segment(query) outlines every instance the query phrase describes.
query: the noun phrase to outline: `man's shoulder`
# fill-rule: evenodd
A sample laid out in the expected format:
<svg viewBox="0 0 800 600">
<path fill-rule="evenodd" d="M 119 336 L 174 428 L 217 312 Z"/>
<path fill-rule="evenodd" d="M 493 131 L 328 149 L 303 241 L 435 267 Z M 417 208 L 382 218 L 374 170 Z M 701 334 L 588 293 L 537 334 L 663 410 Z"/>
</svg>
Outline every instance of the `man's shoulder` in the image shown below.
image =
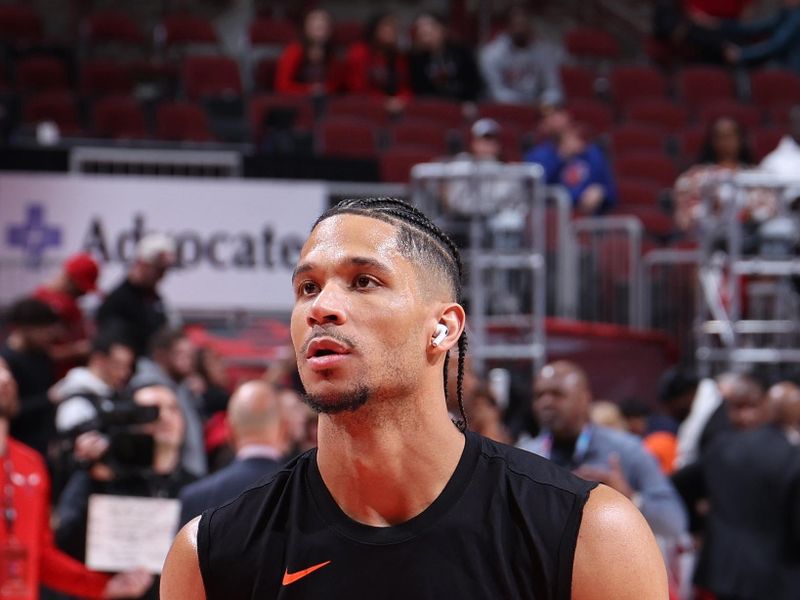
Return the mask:
<svg viewBox="0 0 800 600">
<path fill-rule="evenodd" d="M 213 474 L 187 485 L 181 492 L 181 499 L 188 499 L 204 495 L 212 490 L 218 489 L 225 490 L 233 483 L 247 476 L 255 476 L 252 487 L 257 487 L 263 484 L 268 485 L 276 472 L 280 470 L 280 464 L 276 461 L 265 459 L 258 462 L 254 459 L 249 460 L 236 460 Z M 264 474 L 258 476 L 259 471 Z"/>
</svg>

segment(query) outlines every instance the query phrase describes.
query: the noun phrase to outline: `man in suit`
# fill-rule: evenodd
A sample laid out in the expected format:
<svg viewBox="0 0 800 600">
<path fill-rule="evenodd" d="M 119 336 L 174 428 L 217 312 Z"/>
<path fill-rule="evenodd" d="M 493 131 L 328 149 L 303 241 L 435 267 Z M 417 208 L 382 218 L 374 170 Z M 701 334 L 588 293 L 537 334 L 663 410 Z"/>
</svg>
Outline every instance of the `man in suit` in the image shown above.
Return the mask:
<svg viewBox="0 0 800 600">
<path fill-rule="evenodd" d="M 280 469 L 287 444 L 286 428 L 283 421 L 280 398 L 272 385 L 264 381 L 254 380 L 242 384 L 231 397 L 227 413 L 230 427 L 231 441 L 236 451 L 236 458 L 231 464 L 219 471 L 184 488 L 179 497 L 182 503 L 181 526 L 205 510 L 222 504 L 233 499 L 250 486 Z"/>
</svg>

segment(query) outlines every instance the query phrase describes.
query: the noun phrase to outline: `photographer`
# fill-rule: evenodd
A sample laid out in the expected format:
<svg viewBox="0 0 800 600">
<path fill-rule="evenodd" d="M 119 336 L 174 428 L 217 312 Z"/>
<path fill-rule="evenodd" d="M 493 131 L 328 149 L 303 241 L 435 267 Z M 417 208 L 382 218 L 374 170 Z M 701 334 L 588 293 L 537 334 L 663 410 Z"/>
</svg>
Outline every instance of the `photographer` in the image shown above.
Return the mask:
<svg viewBox="0 0 800 600">
<path fill-rule="evenodd" d="M 185 425 L 175 393 L 170 388 L 160 385 L 152 385 L 134 390 L 133 401 L 139 407 L 157 408 L 157 415 L 150 423 L 111 428 L 109 449 L 102 459 L 86 470 L 77 472 L 71 477 L 61 497 L 58 508 L 59 518 L 56 539 L 59 547 L 76 559 L 85 560 L 89 497 L 93 494 L 158 498 L 177 498 L 181 488 L 195 479 L 181 465 L 181 451 L 184 441 Z M 157 585 L 153 585 L 146 598 L 157 598 Z M 145 417 L 150 415 L 147 411 L 141 411 Z"/>
</svg>

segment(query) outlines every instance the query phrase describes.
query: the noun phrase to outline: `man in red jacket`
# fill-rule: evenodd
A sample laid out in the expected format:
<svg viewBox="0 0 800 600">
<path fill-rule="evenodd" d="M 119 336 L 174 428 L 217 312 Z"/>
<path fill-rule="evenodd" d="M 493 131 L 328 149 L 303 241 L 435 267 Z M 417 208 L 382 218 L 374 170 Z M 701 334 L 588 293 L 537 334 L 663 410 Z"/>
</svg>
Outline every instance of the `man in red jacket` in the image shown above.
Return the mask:
<svg viewBox="0 0 800 600">
<path fill-rule="evenodd" d="M 11 600 L 38 600 L 40 584 L 63 593 L 88 598 L 133 598 L 141 596 L 152 584 L 152 575 L 138 570 L 113 576 L 89 571 L 84 565 L 61 552 L 55 547 L 50 522 L 50 482 L 43 459 L 37 452 L 8 437 L 9 417 L 18 409 L 16 384 L 4 360 L 0 357 L 0 454 L 2 483 L 0 490 L 2 513 L 0 533 L 0 597 Z"/>
</svg>

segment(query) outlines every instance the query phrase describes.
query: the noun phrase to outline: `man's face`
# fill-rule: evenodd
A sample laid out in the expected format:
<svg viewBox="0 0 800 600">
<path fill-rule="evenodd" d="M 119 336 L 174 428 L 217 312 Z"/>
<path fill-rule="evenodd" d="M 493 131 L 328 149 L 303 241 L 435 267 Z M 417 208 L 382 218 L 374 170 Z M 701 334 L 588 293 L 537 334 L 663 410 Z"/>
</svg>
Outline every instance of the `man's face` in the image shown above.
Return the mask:
<svg viewBox="0 0 800 600">
<path fill-rule="evenodd" d="M 339 215 L 324 220 L 314 230 L 303 248 L 293 281 L 296 300 L 291 319 L 291 333 L 300 375 L 311 405 L 322 413 L 356 409 L 368 400 L 394 399 L 414 389 L 427 362 L 426 349 L 430 341 L 422 326 L 427 318 L 433 318 L 431 291 L 421 289 L 420 271 L 397 249 L 397 227 L 379 220 L 357 215 Z"/>
<path fill-rule="evenodd" d="M 588 419 L 588 409 L 591 398 L 589 392 L 582 383 L 580 378 L 576 373 L 549 365 L 543 368 L 534 385 L 534 395 L 533 408 L 538 421 L 543 428 L 549 430 L 555 437 L 567 439 L 577 437 Z"/>
<path fill-rule="evenodd" d="M 179 381 L 184 379 L 190 375 L 194 370 L 196 354 L 196 348 L 189 338 L 179 338 L 173 345 L 169 354 L 169 368 L 170 374 L 174 379 Z"/>
<path fill-rule="evenodd" d="M 123 345 L 116 344 L 112 346 L 106 359 L 105 364 L 105 373 L 106 383 L 115 390 L 119 391 L 124 388 L 131 376 L 135 357 L 133 350 Z"/>
<path fill-rule="evenodd" d="M 722 389 L 724 399 L 731 424 L 738 430 L 746 430 L 758 427 L 766 423 L 768 418 L 768 407 L 765 396 L 756 386 L 743 382 L 739 382 L 726 389 Z"/>
<path fill-rule="evenodd" d="M 154 406 L 159 408 L 159 416 L 157 420 L 141 427 L 141 431 L 153 435 L 157 445 L 175 447 L 180 447 L 183 442 L 185 429 L 183 416 L 174 392 L 165 386 L 152 386 L 139 389 L 132 398 L 137 405 L 150 407 Z"/>
</svg>

